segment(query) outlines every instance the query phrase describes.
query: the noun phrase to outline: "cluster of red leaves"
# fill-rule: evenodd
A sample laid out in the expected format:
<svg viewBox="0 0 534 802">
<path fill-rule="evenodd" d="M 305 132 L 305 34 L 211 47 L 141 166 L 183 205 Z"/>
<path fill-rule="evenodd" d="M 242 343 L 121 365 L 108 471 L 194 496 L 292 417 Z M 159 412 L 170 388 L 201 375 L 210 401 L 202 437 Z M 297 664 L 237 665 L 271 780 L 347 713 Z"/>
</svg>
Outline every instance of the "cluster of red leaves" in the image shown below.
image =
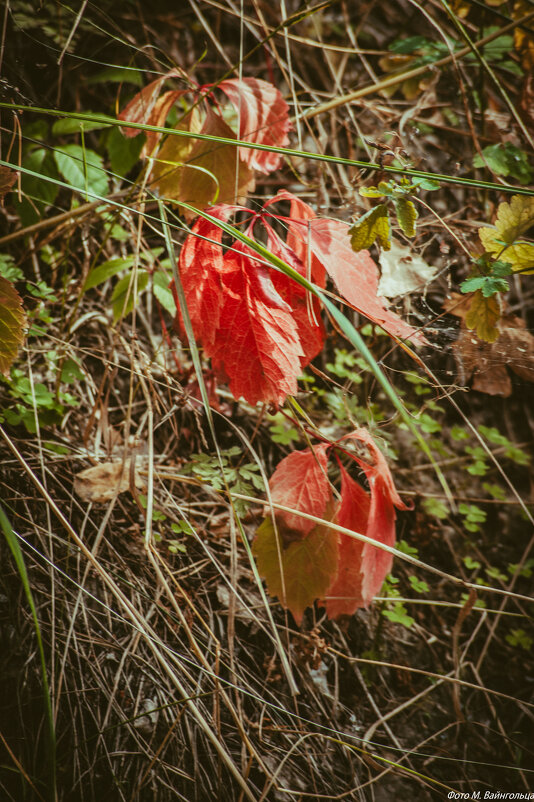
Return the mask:
<svg viewBox="0 0 534 802">
<path fill-rule="evenodd" d="M 271 595 L 277 596 L 284 607 L 290 611 L 299 625 L 306 607 L 319 600 L 330 618 L 353 614 L 358 608 L 368 606 L 381 587 L 392 564 L 391 553 L 297 514 L 303 512 L 333 523 L 391 547 L 395 542 L 395 507 L 402 510 L 407 509 L 396 491 L 386 460 L 366 430 L 358 429 L 337 442 L 355 441 L 366 446 L 368 458 L 364 459 L 344 449 L 365 473 L 369 487 L 369 493 L 350 476 L 329 444 L 322 444 L 312 449 L 292 453 L 279 464 L 269 482 L 271 501 L 295 511 L 275 510 L 274 518 L 268 517 L 259 528 L 253 546 L 260 575 L 264 578 Z M 340 501 L 335 501 L 327 474 L 328 458 L 334 452 L 341 472 Z"/>
<path fill-rule="evenodd" d="M 262 262 L 258 255 L 238 240 L 223 250 L 221 228 L 201 217 L 195 224 L 180 253 L 179 268 L 194 333 L 221 380 L 227 381 L 234 396 L 242 397 L 252 404 L 261 401 L 278 405 L 297 390 L 297 379 L 303 369 L 322 348 L 324 335 L 318 304 L 301 285 Z M 340 293 L 350 305 L 394 336 L 409 338 L 416 342 L 423 342 L 425 338 L 388 309 L 376 293 L 379 276 L 377 267 L 367 251 L 352 252 L 348 235 L 348 225 L 340 221 L 317 218 L 309 206 L 285 190 L 281 191 L 256 213 L 243 207 L 220 204 L 210 210 L 211 215 L 226 222 L 236 210 L 251 216 L 244 232 L 253 238 L 257 224 L 263 226 L 264 239 L 270 251 L 322 289 L 329 274 Z M 290 201 L 290 216 L 275 215 L 269 208 L 278 201 Z M 268 220 L 279 220 L 287 231 L 284 242 Z"/>
<path fill-rule="evenodd" d="M 281 156 L 275 153 L 241 146 L 236 159 L 236 147 L 229 144 L 215 144 L 208 140 L 184 136 L 168 136 L 160 147 L 161 133 L 148 130 L 142 155 L 153 157 L 151 185 L 163 197 L 189 203 L 201 210 L 216 201 L 227 202 L 235 200 L 236 188 L 238 197 L 245 196 L 254 184 L 254 171 L 269 173 L 280 167 Z M 152 82 L 137 93 L 118 116 L 122 121 L 163 128 L 171 109 L 186 95 L 193 95 L 194 103 L 188 111 L 183 110 L 175 129 L 187 133 L 237 140 L 237 136 L 224 119 L 213 97 L 210 85 L 195 90 L 162 90 L 165 80 L 179 76 L 179 71 L 173 70 Z M 270 147 L 284 147 L 289 143 L 288 132 L 291 126 L 288 106 L 278 89 L 266 81 L 254 78 L 224 80 L 216 86 L 235 108 L 239 122 L 239 140 Z M 140 128 L 124 127 L 124 136 L 131 137 L 141 134 Z"/>
</svg>

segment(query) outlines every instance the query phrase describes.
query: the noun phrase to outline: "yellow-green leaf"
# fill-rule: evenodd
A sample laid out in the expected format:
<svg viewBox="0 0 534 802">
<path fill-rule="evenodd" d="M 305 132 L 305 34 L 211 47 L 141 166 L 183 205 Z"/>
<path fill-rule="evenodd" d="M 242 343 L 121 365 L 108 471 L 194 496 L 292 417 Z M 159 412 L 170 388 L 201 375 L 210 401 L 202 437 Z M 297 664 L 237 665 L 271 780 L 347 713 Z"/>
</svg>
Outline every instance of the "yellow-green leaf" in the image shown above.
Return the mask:
<svg viewBox="0 0 534 802">
<path fill-rule="evenodd" d="M 280 533 L 276 534 L 273 525 L 272 519 L 267 517 L 257 531 L 253 546 L 253 552 L 256 558 L 259 574 L 265 579 L 270 596 L 277 596 L 283 607 L 290 610 L 298 625 L 301 622 L 304 610 L 316 600 L 324 596 L 335 579 L 338 568 L 338 533 L 318 523 L 305 538 L 291 542 L 285 549 Z"/>
<path fill-rule="evenodd" d="M 534 225 L 534 197 L 514 195 L 510 203 L 504 202 L 499 205 L 495 227 L 484 227 L 479 230 L 479 237 L 486 251 L 494 255 L 503 261 L 510 263 L 514 272 L 520 271 L 526 273 L 534 273 L 534 244 L 519 239 Z"/>
<path fill-rule="evenodd" d="M 8 377 L 10 368 L 24 339 L 24 332 L 26 324 L 26 315 L 23 308 L 21 299 L 13 284 L 4 278 L 0 276 L 0 373 Z"/>
<path fill-rule="evenodd" d="M 398 223 L 404 234 L 409 237 L 414 237 L 416 232 L 416 221 L 418 217 L 418 212 L 413 202 L 405 198 L 398 198 L 395 202 L 395 207 Z"/>
<path fill-rule="evenodd" d="M 391 246 L 391 229 L 388 211 L 386 204 L 378 204 L 378 205 L 360 217 L 352 226 L 349 231 L 351 235 L 351 246 L 353 250 L 357 252 L 368 248 L 377 240 L 384 250 L 389 250 Z"/>
<path fill-rule="evenodd" d="M 501 316 L 501 310 L 498 296 L 484 297 L 480 289 L 473 294 L 468 311 L 465 317 L 465 322 L 468 329 L 475 330 L 480 339 L 490 343 L 494 342 L 499 336 L 500 332 L 497 326 Z"/>
</svg>

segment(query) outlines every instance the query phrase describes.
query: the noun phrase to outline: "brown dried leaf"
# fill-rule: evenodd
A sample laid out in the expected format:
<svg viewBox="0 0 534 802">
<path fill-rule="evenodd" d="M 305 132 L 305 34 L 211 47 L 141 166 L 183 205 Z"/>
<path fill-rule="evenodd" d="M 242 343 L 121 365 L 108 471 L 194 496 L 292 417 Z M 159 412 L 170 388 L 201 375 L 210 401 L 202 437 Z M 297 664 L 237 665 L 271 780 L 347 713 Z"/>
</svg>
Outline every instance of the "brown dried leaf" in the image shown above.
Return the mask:
<svg viewBox="0 0 534 802">
<path fill-rule="evenodd" d="M 17 178 L 18 173 L 14 170 L 6 166 L 0 166 L 0 199 L 4 197 L 5 194 L 10 191 L 15 182 Z"/>
<path fill-rule="evenodd" d="M 111 500 L 118 494 L 129 490 L 130 486 L 131 460 L 128 459 L 122 462 L 105 462 L 79 472 L 75 477 L 74 484 L 74 490 L 84 502 L 105 503 Z M 140 475 L 136 469 L 134 475 L 135 487 L 142 491 L 146 487 L 144 479 Z"/>
</svg>

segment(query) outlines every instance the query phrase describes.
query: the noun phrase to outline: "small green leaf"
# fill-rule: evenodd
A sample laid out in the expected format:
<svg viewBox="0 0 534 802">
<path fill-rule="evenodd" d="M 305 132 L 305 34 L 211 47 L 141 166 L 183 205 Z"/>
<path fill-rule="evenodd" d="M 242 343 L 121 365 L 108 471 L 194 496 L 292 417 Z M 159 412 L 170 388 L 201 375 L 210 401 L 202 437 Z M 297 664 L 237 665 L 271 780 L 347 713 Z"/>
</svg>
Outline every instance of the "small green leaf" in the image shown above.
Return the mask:
<svg viewBox="0 0 534 802">
<path fill-rule="evenodd" d="M 384 193 L 380 191 L 377 187 L 373 186 L 369 187 L 361 187 L 359 190 L 359 194 L 364 197 L 377 198 L 384 197 Z"/>
<path fill-rule="evenodd" d="M 57 147 L 54 152 L 54 157 L 59 171 L 66 181 L 74 188 L 82 192 L 89 192 L 94 195 L 104 198 L 108 195 L 108 177 L 103 168 L 103 159 L 93 151 L 74 144 Z"/>
<path fill-rule="evenodd" d="M 172 291 L 169 287 L 169 277 L 162 271 L 156 271 L 153 275 L 153 291 L 155 296 L 161 305 L 173 318 L 176 314 L 176 305 Z"/>
<path fill-rule="evenodd" d="M 418 212 L 413 202 L 405 198 L 398 198 L 395 202 L 395 207 L 398 223 L 404 234 L 409 237 L 414 237 L 416 232 L 416 221 L 418 217 Z"/>
<path fill-rule="evenodd" d="M 384 204 L 380 204 L 375 207 L 364 214 L 353 224 L 349 231 L 351 235 L 351 246 L 353 250 L 357 252 L 368 248 L 377 240 L 384 250 L 390 250 L 391 246 L 391 228 L 387 206 Z"/>
<path fill-rule="evenodd" d="M 88 276 L 83 289 L 84 292 L 101 284 L 118 273 L 127 268 L 131 268 L 135 261 L 135 256 L 130 256 L 125 258 L 118 258 L 106 261 L 91 271 Z"/>
<path fill-rule="evenodd" d="M 474 276 L 463 281 L 460 287 L 462 293 L 468 293 L 480 290 L 487 299 L 498 292 L 504 292 L 508 291 L 509 287 L 508 281 L 503 278 L 497 278 L 490 276 Z"/>
<path fill-rule="evenodd" d="M 109 127 L 109 123 L 100 122 L 96 122 L 67 117 L 59 119 L 52 125 L 52 133 L 54 136 L 58 136 L 74 134 L 79 134 L 81 131 L 86 132 L 94 130 L 98 130 Z M 91 112 L 86 113 L 91 114 Z"/>
<path fill-rule="evenodd" d="M 122 278 L 115 287 L 111 298 L 114 321 L 116 323 L 120 319 L 130 314 L 137 300 L 138 295 L 147 287 L 149 276 L 148 272 L 144 270 L 138 270 L 137 279 L 137 295 L 135 294 L 134 276 L 130 273 Z"/>
</svg>

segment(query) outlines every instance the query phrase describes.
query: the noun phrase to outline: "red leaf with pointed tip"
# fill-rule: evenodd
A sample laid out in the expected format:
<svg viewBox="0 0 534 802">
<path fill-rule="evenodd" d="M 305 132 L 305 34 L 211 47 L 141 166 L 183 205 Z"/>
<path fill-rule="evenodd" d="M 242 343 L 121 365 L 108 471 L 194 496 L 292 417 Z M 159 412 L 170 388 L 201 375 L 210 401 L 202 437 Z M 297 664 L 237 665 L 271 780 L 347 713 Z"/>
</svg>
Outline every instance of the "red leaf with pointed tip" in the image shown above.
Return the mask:
<svg viewBox="0 0 534 802">
<path fill-rule="evenodd" d="M 224 304 L 224 290 L 222 282 L 222 275 L 224 271 L 224 261 L 222 247 L 222 229 L 204 218 L 199 218 L 194 224 L 191 235 L 187 237 L 180 253 L 179 262 L 180 275 L 191 321 L 196 337 L 207 346 L 213 343 L 220 324 L 221 310 Z M 228 205 L 219 205 L 210 210 L 211 215 L 225 222 L 236 208 Z M 180 319 L 178 320 L 179 328 L 183 329 Z"/>
<path fill-rule="evenodd" d="M 273 502 L 322 518 L 328 503 L 332 497 L 330 485 L 327 476 L 328 444 L 321 444 L 313 450 L 308 449 L 291 453 L 280 462 L 269 482 Z M 278 510 L 275 514 L 276 520 L 286 537 L 305 538 L 315 526 L 315 522 L 291 513 Z"/>
<path fill-rule="evenodd" d="M 363 443 L 367 446 L 371 461 L 367 462 L 361 458 L 353 457 L 365 472 L 369 484 L 371 497 L 366 535 L 379 542 L 392 547 L 395 542 L 395 507 L 402 510 L 409 509 L 398 495 L 386 460 L 367 430 L 358 429 L 342 439 L 353 439 Z M 379 592 L 386 576 L 391 570 L 393 556 L 384 550 L 376 548 L 369 544 L 363 544 L 361 568 L 362 576 L 362 596 L 363 606 L 367 606 Z"/>
<path fill-rule="evenodd" d="M 179 75 L 178 70 L 172 70 L 164 75 L 156 79 L 139 91 L 119 114 L 118 118 L 126 122 L 131 122 L 142 124 L 159 125 L 159 122 L 151 122 L 152 115 L 155 115 L 154 119 L 160 120 L 164 104 L 158 108 L 158 100 L 162 86 L 168 78 Z M 121 130 L 126 137 L 134 137 L 142 133 L 142 129 L 126 127 Z M 169 106 L 165 115 L 164 122 L 171 106 Z"/>
<path fill-rule="evenodd" d="M 289 143 L 288 132 L 291 126 L 288 105 L 279 91 L 271 84 L 263 80 L 254 78 L 245 78 L 241 80 L 229 79 L 221 82 L 218 87 L 224 92 L 238 112 L 240 122 L 239 138 L 251 142 L 269 146 L 284 147 Z M 270 173 L 280 166 L 282 158 L 279 154 L 242 147 L 240 151 L 240 157 L 249 167 L 264 173 Z"/>
<path fill-rule="evenodd" d="M 322 263 L 309 248 L 309 239 L 307 222 L 316 218 L 316 214 L 310 206 L 291 193 L 286 190 L 282 189 L 271 199 L 264 204 L 264 208 L 281 201 L 290 201 L 290 211 L 289 216 L 280 218 L 286 223 L 287 227 L 286 245 L 297 257 L 304 267 L 300 274 L 310 279 L 322 289 L 325 285 L 325 269 Z"/>
<path fill-rule="evenodd" d="M 211 358 L 214 369 L 222 376 L 227 378 L 232 394 L 237 398 L 242 397 L 252 404 L 262 401 L 278 405 L 282 403 L 287 395 L 297 393 L 297 378 L 301 370 L 301 359 L 303 355 L 295 321 L 289 306 L 276 291 L 265 268 L 257 265 L 252 253 L 229 251 L 224 256 L 224 303 L 220 312 L 219 326 L 212 343 L 205 344 L 205 352 Z"/>
<path fill-rule="evenodd" d="M 304 248 L 307 241 L 313 255 L 324 267 L 335 283 L 341 296 L 345 299 L 359 312 L 380 326 L 391 335 L 411 340 L 415 343 L 422 344 L 426 343 L 425 336 L 386 308 L 384 299 L 377 295 L 379 276 L 378 268 L 368 251 L 363 250 L 356 253 L 352 250 L 348 233 L 349 225 L 341 221 L 317 218 L 306 221 L 292 220 L 293 235 L 297 236 L 299 227 L 301 241 Z"/>
<path fill-rule="evenodd" d="M 363 570 L 362 557 L 366 544 L 346 534 L 339 533 L 339 561 L 337 578 L 327 591 L 326 610 L 328 617 L 335 618 L 344 614 L 350 615 L 365 604 L 362 595 Z M 370 505 L 370 496 L 341 466 L 342 485 L 341 490 L 341 502 L 336 519 L 337 524 L 360 534 L 367 534 Z"/>
<path fill-rule="evenodd" d="M 277 291 L 290 306 L 296 323 L 301 343 L 303 354 L 300 367 L 304 368 L 321 350 L 323 346 L 325 333 L 321 317 L 321 309 L 319 300 L 298 283 L 279 271 L 271 270 L 271 277 L 273 284 Z M 267 246 L 271 252 L 283 260 L 301 274 L 305 274 L 304 266 L 291 250 L 264 220 L 264 226 L 267 232 Z"/>
</svg>

